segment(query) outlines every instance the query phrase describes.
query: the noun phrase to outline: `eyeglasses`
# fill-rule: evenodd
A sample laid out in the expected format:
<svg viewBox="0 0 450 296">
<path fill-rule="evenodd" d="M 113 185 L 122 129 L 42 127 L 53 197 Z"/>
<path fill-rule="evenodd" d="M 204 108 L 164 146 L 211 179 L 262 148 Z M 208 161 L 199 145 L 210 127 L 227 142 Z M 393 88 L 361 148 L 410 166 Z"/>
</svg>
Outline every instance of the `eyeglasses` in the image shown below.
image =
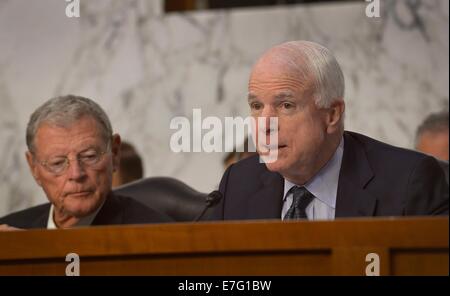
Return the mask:
<svg viewBox="0 0 450 296">
<path fill-rule="evenodd" d="M 85 169 L 88 168 L 94 168 L 103 160 L 105 155 L 109 152 L 109 143 L 105 150 L 101 151 L 92 148 L 82 152 L 76 156 L 76 160 L 81 167 Z M 57 175 L 61 175 L 65 173 L 70 165 L 70 159 L 66 156 L 59 156 L 55 157 L 52 157 L 47 160 L 43 161 L 36 161 L 45 168 L 51 173 Z"/>
</svg>

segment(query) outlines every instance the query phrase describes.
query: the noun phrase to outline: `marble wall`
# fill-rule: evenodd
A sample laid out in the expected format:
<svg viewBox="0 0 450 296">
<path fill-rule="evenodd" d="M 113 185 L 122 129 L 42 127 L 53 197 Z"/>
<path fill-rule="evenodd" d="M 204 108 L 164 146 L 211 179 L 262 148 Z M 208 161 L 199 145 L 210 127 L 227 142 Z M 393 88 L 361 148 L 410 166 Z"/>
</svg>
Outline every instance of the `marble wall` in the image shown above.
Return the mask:
<svg viewBox="0 0 450 296">
<path fill-rule="evenodd" d="M 192 108 L 202 108 L 202 116 L 246 116 L 248 112 L 246 101 L 246 82 L 252 64 L 263 51 L 275 44 L 289 40 L 304 39 L 319 42 L 334 51 L 345 73 L 347 106 L 346 115 L 346 129 L 360 132 L 398 146 L 411 147 L 415 128 L 428 113 L 448 107 L 449 53 L 448 0 L 384 1 L 380 18 L 369 18 L 365 16 L 366 2 L 287 6 L 250 9 L 204 11 L 181 14 L 163 14 L 160 1 L 130 0 L 111 0 L 81 1 L 81 18 L 65 17 L 66 2 L 62 0 L 0 0 L 0 215 L 46 201 L 45 197 L 30 175 L 25 160 L 25 128 L 30 113 L 47 99 L 57 95 L 71 93 L 91 97 L 101 104 L 110 116 L 115 130 L 135 145 L 144 158 L 146 176 L 166 175 L 181 179 L 200 191 L 210 191 L 216 187 L 223 172 L 222 161 L 225 153 L 172 153 L 169 148 L 170 137 L 174 131 L 169 129 L 170 120 L 175 116 L 192 117 Z"/>
</svg>

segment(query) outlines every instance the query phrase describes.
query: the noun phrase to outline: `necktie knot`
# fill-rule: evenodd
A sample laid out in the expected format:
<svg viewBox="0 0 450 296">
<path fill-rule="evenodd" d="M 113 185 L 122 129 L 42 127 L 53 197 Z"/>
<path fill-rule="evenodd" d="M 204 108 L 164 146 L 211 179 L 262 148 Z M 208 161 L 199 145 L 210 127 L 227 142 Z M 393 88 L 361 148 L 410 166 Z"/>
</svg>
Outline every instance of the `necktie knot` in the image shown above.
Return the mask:
<svg viewBox="0 0 450 296">
<path fill-rule="evenodd" d="M 305 187 L 294 186 L 291 190 L 293 194 L 293 200 L 291 206 L 285 215 L 283 220 L 294 219 L 307 219 L 306 210 L 307 207 L 311 202 L 314 198 L 314 195 L 308 191 Z"/>
</svg>

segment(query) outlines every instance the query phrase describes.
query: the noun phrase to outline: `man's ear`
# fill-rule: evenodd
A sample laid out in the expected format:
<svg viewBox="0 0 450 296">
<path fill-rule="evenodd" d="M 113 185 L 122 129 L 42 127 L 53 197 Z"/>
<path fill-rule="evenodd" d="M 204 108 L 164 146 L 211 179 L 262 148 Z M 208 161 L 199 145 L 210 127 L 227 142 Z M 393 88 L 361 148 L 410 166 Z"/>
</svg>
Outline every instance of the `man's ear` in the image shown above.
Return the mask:
<svg viewBox="0 0 450 296">
<path fill-rule="evenodd" d="M 41 185 L 41 183 L 40 176 L 36 162 L 34 161 L 34 157 L 32 153 L 29 151 L 28 150 L 25 154 L 26 156 L 27 162 L 29 166 L 31 172 L 35 180 L 40 187 Z"/>
<path fill-rule="evenodd" d="M 113 172 L 117 171 L 118 170 L 120 165 L 121 147 L 121 139 L 119 134 L 114 134 L 112 137 L 112 144 L 111 148 L 113 165 Z"/>
<path fill-rule="evenodd" d="M 327 132 L 330 134 L 334 133 L 340 129 L 342 128 L 343 124 L 344 117 L 345 105 L 344 101 L 341 99 L 339 99 L 332 102 L 329 108 L 327 108 L 327 118 L 326 116 Z"/>
</svg>

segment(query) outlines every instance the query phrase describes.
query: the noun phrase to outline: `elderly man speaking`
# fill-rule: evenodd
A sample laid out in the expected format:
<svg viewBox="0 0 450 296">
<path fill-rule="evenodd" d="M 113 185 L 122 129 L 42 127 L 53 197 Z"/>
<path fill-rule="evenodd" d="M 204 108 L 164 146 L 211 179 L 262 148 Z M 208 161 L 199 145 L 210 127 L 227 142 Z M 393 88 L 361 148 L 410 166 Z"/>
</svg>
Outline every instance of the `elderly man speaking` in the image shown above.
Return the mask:
<svg viewBox="0 0 450 296">
<path fill-rule="evenodd" d="M 253 117 L 278 118 L 278 128 L 268 127 L 264 132 L 264 138 L 277 132 L 278 146 L 267 148 L 276 150 L 276 160 L 260 164 L 258 155 L 239 162 L 229 167 L 222 178 L 220 189 L 223 196 L 211 219 L 237 220 L 242 219 L 334 219 L 340 217 L 421 215 L 448 214 L 448 189 L 443 172 L 434 158 L 415 152 L 391 146 L 357 133 L 344 131 L 344 77 L 338 62 L 329 50 L 316 43 L 304 41 L 292 41 L 273 47 L 260 58 L 252 70 L 249 81 L 248 103 Z"/>
<path fill-rule="evenodd" d="M 77 226 L 119 224 L 131 224 L 165 222 L 171 219 L 129 198 L 112 194 L 112 174 L 119 164 L 120 136 L 112 133 L 112 128 L 108 117 L 98 104 L 87 98 L 70 95 L 51 99 L 45 103 L 32 114 L 27 127 L 26 137 L 28 149 L 26 156 L 30 168 L 36 182 L 44 191 L 50 203 L 41 205 L 12 214 L 0 219 L 0 224 L 8 224 L 1 227 L 4 231 L 13 228 L 67 228 Z"/>
</svg>

